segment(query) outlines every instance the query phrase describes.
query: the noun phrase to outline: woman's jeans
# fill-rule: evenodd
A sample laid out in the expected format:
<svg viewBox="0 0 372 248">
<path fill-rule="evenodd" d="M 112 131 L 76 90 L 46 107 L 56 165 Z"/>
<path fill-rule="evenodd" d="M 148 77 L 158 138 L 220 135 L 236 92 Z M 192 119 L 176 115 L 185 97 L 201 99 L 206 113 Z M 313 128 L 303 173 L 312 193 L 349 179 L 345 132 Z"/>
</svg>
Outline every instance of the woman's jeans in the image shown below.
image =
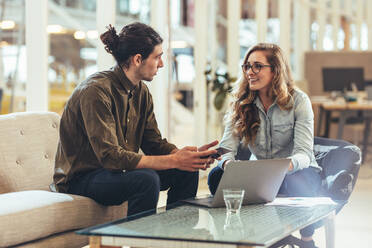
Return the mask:
<svg viewBox="0 0 372 248">
<path fill-rule="evenodd" d="M 279 190 L 279 194 L 291 197 L 313 197 L 317 196 L 321 186 L 321 177 L 319 173 L 315 168 L 310 167 L 298 171 L 290 175 L 286 175 L 282 184 Z M 208 176 L 208 184 L 211 194 L 215 194 L 217 187 L 222 176 L 224 171 L 218 166 L 211 170 Z M 301 235 L 305 237 L 309 237 L 313 235 L 315 228 L 313 224 L 309 226 L 300 230 Z"/>
</svg>

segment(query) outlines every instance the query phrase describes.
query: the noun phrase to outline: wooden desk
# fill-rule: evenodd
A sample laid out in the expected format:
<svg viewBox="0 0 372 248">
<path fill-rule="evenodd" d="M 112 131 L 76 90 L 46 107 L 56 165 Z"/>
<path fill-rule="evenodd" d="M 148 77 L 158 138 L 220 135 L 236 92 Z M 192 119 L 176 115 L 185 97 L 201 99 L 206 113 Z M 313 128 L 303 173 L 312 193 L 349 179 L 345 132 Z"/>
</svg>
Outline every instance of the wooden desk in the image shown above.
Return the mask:
<svg viewBox="0 0 372 248">
<path fill-rule="evenodd" d="M 348 102 L 337 100 L 339 101 L 326 100 L 328 99 L 324 97 L 322 101 L 320 97 L 312 99 L 313 105 L 319 105 L 319 116 L 317 126 L 316 135 L 320 136 L 321 128 L 324 115 L 326 119 L 325 122 L 325 136 L 328 136 L 329 127 L 330 123 L 330 119 L 332 112 L 338 112 L 340 113 L 338 126 L 337 139 L 342 139 L 343 135 L 343 131 L 347 118 L 352 117 L 357 115 L 360 110 L 362 112 L 365 125 L 364 129 L 363 138 L 362 159 L 364 160 L 367 152 L 368 144 L 368 139 L 370 131 L 370 126 L 372 118 L 372 101 Z"/>
</svg>

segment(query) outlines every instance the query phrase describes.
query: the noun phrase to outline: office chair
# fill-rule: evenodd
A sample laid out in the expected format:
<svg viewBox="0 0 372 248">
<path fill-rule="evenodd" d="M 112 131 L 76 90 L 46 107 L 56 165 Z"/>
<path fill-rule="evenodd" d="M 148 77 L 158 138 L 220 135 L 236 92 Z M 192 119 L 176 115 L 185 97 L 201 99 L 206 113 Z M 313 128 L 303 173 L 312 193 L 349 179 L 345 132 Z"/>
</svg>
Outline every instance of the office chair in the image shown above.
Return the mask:
<svg viewBox="0 0 372 248">
<path fill-rule="evenodd" d="M 361 152 L 358 147 L 346 141 L 318 137 L 314 137 L 314 152 L 318 165 L 323 169 L 321 173 L 322 179 L 322 185 L 320 193 L 319 191 L 319 196 L 327 196 L 340 203 L 336 211 L 337 214 L 347 202 L 354 188 L 359 172 L 361 161 Z M 302 241 L 294 236 L 290 235 L 270 247 L 284 247 L 288 245 L 291 247 L 300 247 Z M 236 159 L 243 160 L 249 160 L 251 154 L 248 148 L 241 146 L 239 146 Z M 316 228 L 323 226 L 323 222 L 316 223 Z"/>
</svg>

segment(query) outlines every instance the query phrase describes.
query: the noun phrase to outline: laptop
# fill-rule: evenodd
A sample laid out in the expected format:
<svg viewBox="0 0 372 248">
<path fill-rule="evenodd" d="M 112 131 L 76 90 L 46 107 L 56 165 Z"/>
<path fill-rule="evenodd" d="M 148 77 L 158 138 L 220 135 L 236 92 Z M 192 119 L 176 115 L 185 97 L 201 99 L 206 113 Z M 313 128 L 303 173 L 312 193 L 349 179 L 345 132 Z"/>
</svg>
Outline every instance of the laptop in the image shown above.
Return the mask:
<svg viewBox="0 0 372 248">
<path fill-rule="evenodd" d="M 264 203 L 273 201 L 277 194 L 287 172 L 290 164 L 291 159 L 268 159 L 266 160 L 254 160 L 234 161 L 229 163 L 226 167 L 214 196 L 206 196 L 187 199 L 183 201 L 191 204 L 213 208 L 216 207 L 224 207 L 225 205 L 223 197 L 223 189 L 230 188 L 240 188 L 245 190 L 243 201 L 242 205 Z"/>
</svg>

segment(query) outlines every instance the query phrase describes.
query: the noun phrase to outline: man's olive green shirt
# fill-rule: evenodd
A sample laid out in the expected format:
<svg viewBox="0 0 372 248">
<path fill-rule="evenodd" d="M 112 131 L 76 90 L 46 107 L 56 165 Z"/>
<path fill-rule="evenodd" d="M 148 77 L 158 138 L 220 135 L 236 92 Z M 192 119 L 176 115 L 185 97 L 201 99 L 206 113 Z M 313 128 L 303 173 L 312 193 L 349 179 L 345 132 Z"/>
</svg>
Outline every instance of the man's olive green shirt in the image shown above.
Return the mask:
<svg viewBox="0 0 372 248">
<path fill-rule="evenodd" d="M 117 65 L 110 70 L 96 73 L 77 86 L 67 103 L 61 118 L 60 127 L 60 138 L 57 151 L 55 165 L 54 182 L 59 192 L 67 192 L 69 183 L 71 180 L 97 169 L 103 168 L 111 170 L 131 170 L 136 167 L 142 156 L 138 153 L 140 148 L 146 155 L 163 155 L 168 154 L 177 147 L 161 137 L 154 114 L 152 97 L 147 87 L 142 81 L 136 87 L 130 82 L 121 68 Z"/>
</svg>

